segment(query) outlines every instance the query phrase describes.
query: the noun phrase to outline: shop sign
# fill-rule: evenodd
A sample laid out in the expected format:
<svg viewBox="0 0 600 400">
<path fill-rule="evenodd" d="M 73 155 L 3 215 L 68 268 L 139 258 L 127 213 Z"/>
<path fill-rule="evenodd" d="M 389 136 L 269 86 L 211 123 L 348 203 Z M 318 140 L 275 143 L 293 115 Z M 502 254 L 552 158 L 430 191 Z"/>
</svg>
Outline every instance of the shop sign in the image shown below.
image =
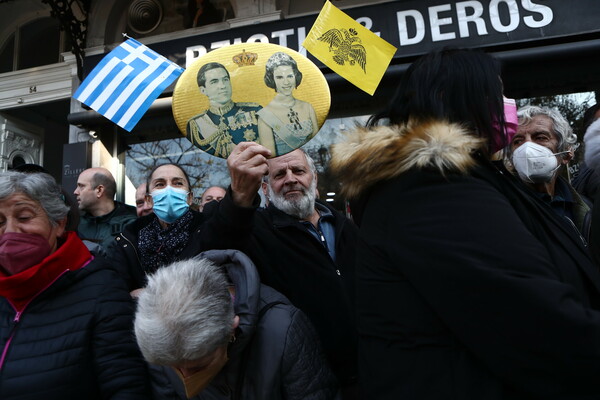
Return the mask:
<svg viewBox="0 0 600 400">
<path fill-rule="evenodd" d="M 422 54 L 440 46 L 475 47 L 485 47 L 551 39 L 600 31 L 597 17 L 600 13 L 600 0 L 565 1 L 561 0 L 472 0 L 466 1 L 414 0 L 410 1 L 397 1 L 353 8 L 343 9 L 346 13 L 399 49 L 394 58 L 411 57 Z M 301 45 L 317 16 L 316 12 L 312 15 L 218 31 L 150 44 L 151 48 L 182 66 L 188 66 L 195 60 L 210 51 L 233 44 L 262 42 L 282 45 L 306 55 L 306 51 Z M 102 56 L 92 56 L 85 65 L 94 66 Z"/>
</svg>

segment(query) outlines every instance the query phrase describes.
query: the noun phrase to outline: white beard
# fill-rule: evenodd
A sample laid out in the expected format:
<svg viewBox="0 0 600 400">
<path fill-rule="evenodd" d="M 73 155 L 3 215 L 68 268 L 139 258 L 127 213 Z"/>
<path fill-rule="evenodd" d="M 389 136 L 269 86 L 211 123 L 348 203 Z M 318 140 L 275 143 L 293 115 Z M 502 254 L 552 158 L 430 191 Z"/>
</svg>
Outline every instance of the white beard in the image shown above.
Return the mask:
<svg viewBox="0 0 600 400">
<path fill-rule="evenodd" d="M 316 195 L 316 179 L 313 178 L 308 189 L 306 189 L 300 185 L 294 186 L 292 190 L 297 190 L 301 191 L 302 195 L 301 197 L 287 200 L 284 194 L 278 194 L 273 191 L 270 184 L 267 185 L 267 189 L 269 200 L 275 207 L 289 215 L 293 216 L 302 220 L 308 220 L 314 211 L 314 206 Z M 283 187 L 282 192 L 291 189 Z"/>
</svg>

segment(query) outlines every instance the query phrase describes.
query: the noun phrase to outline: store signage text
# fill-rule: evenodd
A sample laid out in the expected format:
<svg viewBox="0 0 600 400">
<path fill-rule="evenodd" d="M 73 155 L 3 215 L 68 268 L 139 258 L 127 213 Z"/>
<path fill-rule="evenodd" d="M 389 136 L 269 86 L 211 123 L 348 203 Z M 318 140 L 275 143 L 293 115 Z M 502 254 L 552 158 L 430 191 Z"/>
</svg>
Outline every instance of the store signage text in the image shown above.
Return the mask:
<svg viewBox="0 0 600 400">
<path fill-rule="evenodd" d="M 517 30 L 522 22 L 529 28 L 541 28 L 550 24 L 553 19 L 553 12 L 550 7 L 535 3 L 530 0 L 520 0 L 522 12 L 519 8 L 518 0 L 491 0 L 486 8 L 480 1 L 464 1 L 428 7 L 426 16 L 418 10 L 414 9 L 397 12 L 397 17 L 400 46 L 412 45 L 423 41 L 428 28 L 431 35 L 431 40 L 435 42 L 456 39 L 457 33 L 460 38 L 471 37 L 474 28 L 476 36 L 488 35 L 489 28 L 502 34 Z M 414 27 L 414 34 L 409 33 L 409 27 Z M 452 30 L 453 25 L 457 26 L 458 30 Z M 502 18 L 502 11 L 506 17 Z"/>
<path fill-rule="evenodd" d="M 473 47 L 482 48 L 501 45 L 514 45 L 518 43 L 599 32 L 600 28 L 596 18 L 600 13 L 600 0 L 579 0 L 572 2 L 561 0 L 465 0 L 461 1 L 439 0 L 414 0 L 410 1 L 393 1 L 346 9 L 343 11 L 398 48 L 395 58 L 401 58 L 418 56 L 440 46 Z M 186 66 L 211 50 L 234 44 L 260 42 L 279 44 L 306 54 L 301 45 L 317 17 L 316 14 L 188 36 L 151 44 L 151 48 L 182 66 Z M 104 55 L 86 57 L 86 71 L 90 70 Z"/>
<path fill-rule="evenodd" d="M 486 2 L 473 0 L 441 4 L 420 9 L 415 8 L 396 11 L 397 36 L 392 38 L 389 31 L 382 37 L 401 48 L 421 43 L 428 37 L 431 42 L 436 42 L 488 35 L 492 32 L 507 33 L 523 28 L 538 29 L 551 24 L 554 18 L 554 13 L 551 7 L 531 0 L 490 0 Z M 259 42 L 279 44 L 297 50 L 306 56 L 306 51 L 301 45 L 305 38 L 309 27 L 299 26 L 272 31 L 268 33 L 248 33 L 246 37 L 239 36 L 231 39 L 216 40 L 207 45 L 194 45 L 186 48 L 186 67 L 195 60 L 211 50 L 234 44 Z M 362 15 L 354 18 L 368 29 L 376 29 L 373 18 Z M 375 32 L 381 35 L 380 31 Z"/>
</svg>

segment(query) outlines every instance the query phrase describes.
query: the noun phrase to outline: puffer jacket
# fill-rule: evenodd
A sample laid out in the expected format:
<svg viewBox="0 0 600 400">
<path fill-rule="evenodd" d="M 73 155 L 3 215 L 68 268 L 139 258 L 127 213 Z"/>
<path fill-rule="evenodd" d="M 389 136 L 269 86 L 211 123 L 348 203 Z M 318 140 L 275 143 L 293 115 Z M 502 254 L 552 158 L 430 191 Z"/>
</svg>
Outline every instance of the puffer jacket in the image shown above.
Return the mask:
<svg viewBox="0 0 600 400">
<path fill-rule="evenodd" d="M 17 312 L 5 297 L 0 297 L 0 347 L 2 351 L 0 361 L 0 399 L 28 400 L 103 399 L 148 399 L 151 395 L 147 367 L 136 345 L 132 330 L 134 308 L 130 296 L 118 275 L 101 259 L 92 257 L 73 231 L 69 232 L 69 241 L 78 242 L 78 247 L 71 247 L 72 251 L 86 251 L 88 260 L 83 267 L 65 265 L 65 271 L 56 279 L 38 292 L 21 312 Z"/>
<path fill-rule="evenodd" d="M 236 339 L 228 348 L 228 363 L 206 388 L 194 400 L 223 400 L 227 399 L 246 400 L 313 400 L 338 399 L 338 384 L 328 365 L 313 327 L 305 315 L 290 303 L 288 299 L 270 287 L 261 284 L 255 267 L 247 256 L 236 250 L 212 250 L 199 254 L 199 258 L 207 258 L 225 268 L 235 288 L 234 310 L 241 320 L 236 331 Z M 162 370 L 162 379 L 156 375 L 155 389 L 157 398 L 179 400 L 186 399 L 184 387 L 174 370 L 165 366 Z"/>
<path fill-rule="evenodd" d="M 425 123 L 358 130 L 333 149 L 332 167 L 341 179 L 345 191 L 357 200 L 351 206 L 360 226 L 360 240 L 357 249 L 357 307 L 360 377 L 366 398 L 435 400 L 598 399 L 600 395 L 600 275 L 577 231 L 501 165 L 495 165 L 482 155 L 485 142 L 459 125 L 433 121 Z"/>
</svg>

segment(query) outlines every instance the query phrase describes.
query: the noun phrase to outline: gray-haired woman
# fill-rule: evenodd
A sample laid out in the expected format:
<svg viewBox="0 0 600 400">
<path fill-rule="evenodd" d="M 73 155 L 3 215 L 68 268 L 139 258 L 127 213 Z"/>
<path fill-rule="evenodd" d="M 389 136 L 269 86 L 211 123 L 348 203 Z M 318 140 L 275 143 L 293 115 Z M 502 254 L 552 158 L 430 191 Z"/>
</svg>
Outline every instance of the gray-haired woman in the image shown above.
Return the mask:
<svg viewBox="0 0 600 400">
<path fill-rule="evenodd" d="M 92 256 L 75 232 L 66 232 L 65 227 L 69 210 L 62 197 L 60 188 L 49 174 L 40 173 L 5 172 L 0 175 L 0 399 L 11 399 L 145 399 L 149 397 L 145 364 L 130 333 L 133 315 L 131 299 L 120 277 L 104 262 Z"/>
<path fill-rule="evenodd" d="M 163 382 L 156 382 L 156 397 L 163 399 L 179 399 L 192 398 L 200 400 L 242 399 L 247 400 L 323 400 L 337 398 L 338 384 L 325 359 L 315 332 L 306 316 L 282 295 L 271 288 L 260 284 L 258 273 L 249 258 L 237 250 L 213 250 L 201 254 L 198 258 L 179 261 L 159 270 L 149 278 L 148 285 L 139 297 L 135 323 L 135 332 L 141 351 L 150 363 L 164 366 Z"/>
</svg>

